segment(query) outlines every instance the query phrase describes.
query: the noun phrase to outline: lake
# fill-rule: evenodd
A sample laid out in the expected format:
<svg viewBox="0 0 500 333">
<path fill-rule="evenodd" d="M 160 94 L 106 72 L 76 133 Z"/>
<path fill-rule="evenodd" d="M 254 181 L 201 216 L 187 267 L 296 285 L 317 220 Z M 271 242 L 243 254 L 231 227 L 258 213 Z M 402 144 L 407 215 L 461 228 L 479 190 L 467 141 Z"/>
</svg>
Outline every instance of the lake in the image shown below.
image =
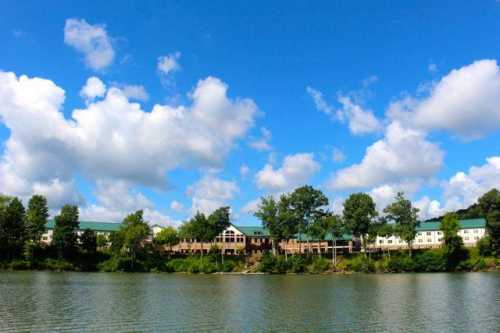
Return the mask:
<svg viewBox="0 0 500 333">
<path fill-rule="evenodd" d="M 16 272 L 0 272 L 0 332 L 32 331 L 41 332 L 85 331 L 90 332 L 170 331 L 203 332 L 212 331 L 235 332 L 287 331 L 304 332 L 338 331 L 403 332 L 495 332 L 500 330 L 500 273 L 404 274 L 335 276 L 327 275 L 202 275 Z"/>
</svg>

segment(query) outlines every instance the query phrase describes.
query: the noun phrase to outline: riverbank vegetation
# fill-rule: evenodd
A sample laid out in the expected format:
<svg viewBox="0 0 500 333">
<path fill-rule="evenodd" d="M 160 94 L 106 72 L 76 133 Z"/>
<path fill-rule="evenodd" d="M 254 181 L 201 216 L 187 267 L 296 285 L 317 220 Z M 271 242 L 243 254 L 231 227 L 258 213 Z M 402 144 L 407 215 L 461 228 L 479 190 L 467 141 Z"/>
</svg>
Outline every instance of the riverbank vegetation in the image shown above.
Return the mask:
<svg viewBox="0 0 500 333">
<path fill-rule="evenodd" d="M 55 217 L 52 241 L 49 245 L 41 241 L 49 215 L 46 198 L 37 194 L 30 199 L 26 209 L 18 198 L 0 196 L 0 268 L 17 270 L 28 269 L 81 271 L 168 272 L 207 273 L 226 272 L 269 273 L 384 272 L 428 272 L 494 270 L 500 268 L 500 192 L 494 189 L 485 194 L 466 213 L 486 218 L 487 235 L 480 240 L 475 248 L 465 248 L 461 237 L 457 235 L 459 214 L 464 212 L 446 214 L 442 219 L 443 246 L 438 249 L 414 250 L 412 245 L 416 235 L 418 209 L 401 193 L 379 214 L 371 197 L 364 193 L 351 194 L 345 201 L 342 215 L 334 214 L 328 210 L 328 200 L 322 192 L 309 186 L 303 186 L 276 199 L 272 197 L 262 198 L 256 215 L 269 232 L 272 243 L 272 250 L 259 256 L 250 256 L 243 250 L 234 255 L 226 256 L 213 240 L 230 225 L 230 207 L 222 207 L 207 215 L 199 213 L 177 229 L 168 226 L 154 236 L 141 210 L 126 216 L 118 230 L 107 237 L 89 229 L 79 232 L 79 216 L 78 207 L 66 204 Z M 361 253 L 337 255 L 335 249 L 330 257 L 299 250 L 299 254 L 289 254 L 277 245 L 296 237 L 302 240 L 325 240 L 328 234 L 333 240 L 333 245 L 345 232 L 361 240 L 362 249 Z M 207 254 L 185 254 L 175 253 L 171 250 L 182 239 L 198 239 L 212 244 Z M 377 251 L 370 247 L 378 236 L 384 237 L 396 235 L 409 244 L 407 251 Z"/>
</svg>

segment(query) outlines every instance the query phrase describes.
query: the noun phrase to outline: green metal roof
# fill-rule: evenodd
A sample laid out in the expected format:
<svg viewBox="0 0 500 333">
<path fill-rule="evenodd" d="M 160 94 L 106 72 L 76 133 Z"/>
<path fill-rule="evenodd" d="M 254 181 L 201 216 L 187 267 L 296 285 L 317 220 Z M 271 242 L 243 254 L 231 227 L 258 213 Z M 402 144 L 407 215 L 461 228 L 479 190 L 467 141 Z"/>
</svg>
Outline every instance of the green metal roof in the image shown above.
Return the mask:
<svg viewBox="0 0 500 333">
<path fill-rule="evenodd" d="M 105 232 L 118 231 L 118 230 L 122 224 L 120 223 L 107 222 L 89 221 L 80 221 L 79 224 L 79 229 L 81 230 L 90 229 L 96 231 Z M 48 229 L 53 229 L 54 227 L 54 220 L 49 220 L 46 225 L 47 230 Z"/>
<path fill-rule="evenodd" d="M 460 229 L 465 229 L 484 228 L 486 223 L 485 219 L 483 218 L 477 218 L 475 219 L 469 219 L 459 220 Z M 422 222 L 418 228 L 417 227 L 417 231 L 433 231 L 440 230 L 440 223 L 442 222 Z"/>
<path fill-rule="evenodd" d="M 297 234 L 296 238 L 301 240 L 304 241 L 317 241 L 320 239 L 316 239 L 306 234 L 303 234 L 299 237 Z M 353 239 L 352 235 L 350 234 L 345 233 L 340 237 L 337 238 L 337 240 L 343 240 L 348 241 Z M 325 241 L 329 241 L 333 240 L 333 237 L 331 233 L 327 233 L 325 236 Z"/>
<path fill-rule="evenodd" d="M 247 236 L 269 236 L 269 232 L 266 228 L 259 226 L 235 226 L 237 225 L 233 226 Z"/>
</svg>

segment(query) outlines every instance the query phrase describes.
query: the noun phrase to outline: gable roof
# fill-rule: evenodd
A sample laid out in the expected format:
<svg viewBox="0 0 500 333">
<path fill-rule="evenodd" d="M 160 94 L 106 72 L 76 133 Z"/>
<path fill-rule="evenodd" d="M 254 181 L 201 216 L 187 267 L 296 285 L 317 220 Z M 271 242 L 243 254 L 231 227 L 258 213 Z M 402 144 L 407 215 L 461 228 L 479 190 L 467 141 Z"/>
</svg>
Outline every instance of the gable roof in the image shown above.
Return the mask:
<svg viewBox="0 0 500 333">
<path fill-rule="evenodd" d="M 270 235 L 268 229 L 265 228 L 261 226 L 240 226 L 232 225 L 246 236 L 268 236 Z"/>
<path fill-rule="evenodd" d="M 79 230 L 83 230 L 88 229 L 96 231 L 105 232 L 119 231 L 120 226 L 123 224 L 119 223 L 110 222 L 88 221 L 79 221 Z M 54 220 L 48 220 L 46 227 L 48 229 L 54 229 Z"/>
<path fill-rule="evenodd" d="M 485 228 L 486 222 L 484 218 L 477 218 L 475 219 L 469 219 L 459 220 L 459 228 L 462 229 L 466 229 Z M 418 228 L 417 227 L 417 231 L 435 231 L 440 230 L 440 226 L 441 222 L 439 221 L 437 222 L 422 222 Z"/>
</svg>

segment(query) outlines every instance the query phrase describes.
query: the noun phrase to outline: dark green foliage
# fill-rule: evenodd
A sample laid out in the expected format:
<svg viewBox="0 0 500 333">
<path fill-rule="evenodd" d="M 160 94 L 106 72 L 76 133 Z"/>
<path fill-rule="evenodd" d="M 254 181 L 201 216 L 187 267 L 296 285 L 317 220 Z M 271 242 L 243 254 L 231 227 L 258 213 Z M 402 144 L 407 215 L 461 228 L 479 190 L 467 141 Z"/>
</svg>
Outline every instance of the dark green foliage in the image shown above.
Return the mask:
<svg viewBox="0 0 500 333">
<path fill-rule="evenodd" d="M 367 253 L 367 243 L 365 235 L 367 235 L 370 231 L 370 227 L 377 215 L 375 204 L 370 196 L 364 193 L 356 193 L 350 195 L 344 203 L 343 215 L 343 219 L 347 230 L 351 232 L 356 237 L 361 237 L 363 241 L 364 252 Z"/>
<path fill-rule="evenodd" d="M 21 256 L 23 248 L 25 233 L 25 209 L 21 202 L 17 197 L 9 200 L 4 200 L 3 204 L 0 208 L 0 260 L 3 256 L 4 259 L 11 260 Z"/>
<path fill-rule="evenodd" d="M 28 208 L 26 214 L 26 239 L 37 243 L 41 240 L 42 235 L 45 231 L 45 227 L 49 216 L 47 202 L 46 198 L 40 195 L 33 195 L 28 204 Z"/>
<path fill-rule="evenodd" d="M 444 241 L 443 253 L 445 258 L 446 264 L 446 269 L 451 271 L 455 270 L 460 262 L 467 259 L 468 253 L 464 247 L 462 238 L 456 234 L 459 230 L 458 215 L 451 213 L 446 214 L 440 226 L 441 230 L 443 231 Z"/>
<path fill-rule="evenodd" d="M 483 256 L 492 256 L 494 253 L 491 242 L 491 238 L 488 234 L 488 236 L 485 236 L 478 241 L 477 243 L 477 247 L 480 255 Z"/>
<path fill-rule="evenodd" d="M 412 245 L 417 233 L 417 228 L 420 223 L 418 220 L 418 209 L 413 207 L 411 201 L 405 198 L 402 192 L 398 192 L 394 202 L 389 205 L 384 209 L 385 219 L 395 224 L 394 230 L 395 234 L 408 243 L 410 258 L 412 254 Z"/>
<path fill-rule="evenodd" d="M 486 230 L 490 237 L 492 251 L 497 255 L 495 256 L 500 257 L 500 192 L 496 189 L 492 189 L 492 190 L 483 195 L 478 201 L 479 205 L 481 208 L 486 219 Z"/>
<path fill-rule="evenodd" d="M 290 261 L 290 271 L 293 273 L 303 273 L 305 272 L 307 268 L 306 265 L 306 261 L 304 257 L 300 256 L 292 256 L 289 261 Z"/>
<path fill-rule="evenodd" d="M 347 261 L 347 268 L 352 271 L 357 272 L 370 273 L 375 271 L 375 261 L 364 256 L 357 256 Z"/>
<path fill-rule="evenodd" d="M 389 271 L 394 272 L 410 272 L 415 271 L 416 265 L 414 261 L 411 257 L 405 256 L 399 256 L 390 258 L 388 263 L 388 267 Z"/>
<path fill-rule="evenodd" d="M 97 250 L 97 234 L 94 230 L 86 229 L 85 229 L 80 237 L 80 243 L 81 249 L 87 253 L 91 254 L 95 254 Z"/>
<path fill-rule="evenodd" d="M 330 267 L 330 262 L 324 258 L 318 257 L 314 257 L 311 263 L 308 267 L 308 271 L 311 273 L 322 273 L 328 271 Z"/>
<path fill-rule="evenodd" d="M 160 246 L 167 246 L 167 247 L 170 253 L 172 251 L 172 247 L 179 243 L 179 236 L 176 229 L 172 228 L 174 227 L 167 226 L 158 233 L 155 237 L 153 241 L 154 241 L 155 245 Z"/>
<path fill-rule="evenodd" d="M 421 272 L 440 272 L 445 270 L 445 259 L 441 251 L 432 250 L 428 250 L 418 254 L 415 257 L 415 270 Z"/>
<path fill-rule="evenodd" d="M 77 230 L 79 227 L 79 215 L 77 206 L 67 205 L 62 207 L 60 214 L 55 217 L 55 224 L 53 232 L 53 238 L 52 242 L 57 250 L 59 258 L 70 259 L 75 255 L 77 242 Z"/>
</svg>

